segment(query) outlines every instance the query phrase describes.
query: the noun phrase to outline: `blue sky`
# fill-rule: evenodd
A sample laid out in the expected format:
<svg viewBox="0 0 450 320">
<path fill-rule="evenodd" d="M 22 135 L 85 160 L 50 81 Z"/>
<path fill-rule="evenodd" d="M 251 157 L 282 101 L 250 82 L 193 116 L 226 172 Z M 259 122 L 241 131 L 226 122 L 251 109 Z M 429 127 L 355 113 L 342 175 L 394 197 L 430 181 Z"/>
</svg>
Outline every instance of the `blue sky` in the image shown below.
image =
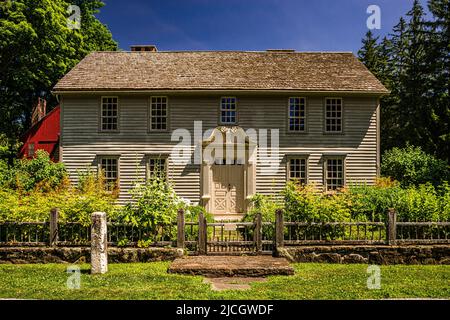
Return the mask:
<svg viewBox="0 0 450 320">
<path fill-rule="evenodd" d="M 362 38 L 367 31 L 366 22 L 369 15 L 365 11 L 370 4 L 378 5 L 381 10 L 381 30 L 374 30 L 376 35 L 384 35 L 390 33 L 392 28 L 405 13 L 411 8 L 413 0 L 104 0 L 106 5 L 97 16 L 103 23 L 107 24 L 121 49 L 128 50 L 131 44 L 156 44 L 159 50 L 264 50 L 270 48 L 295 49 L 299 51 L 352 51 L 356 53 L 360 46 Z M 424 7 L 427 1 L 421 0 Z"/>
</svg>

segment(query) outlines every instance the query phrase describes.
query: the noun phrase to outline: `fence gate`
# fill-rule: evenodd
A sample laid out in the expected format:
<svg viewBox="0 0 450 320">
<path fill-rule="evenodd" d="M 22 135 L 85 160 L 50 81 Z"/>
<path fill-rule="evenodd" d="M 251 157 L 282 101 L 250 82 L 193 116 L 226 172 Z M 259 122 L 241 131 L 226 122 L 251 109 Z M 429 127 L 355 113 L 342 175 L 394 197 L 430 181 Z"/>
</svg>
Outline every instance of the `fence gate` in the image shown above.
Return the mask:
<svg viewBox="0 0 450 320">
<path fill-rule="evenodd" d="M 205 218 L 201 217 L 199 223 L 198 253 L 212 255 L 230 255 L 251 254 L 255 255 L 262 254 L 272 254 L 272 250 L 273 244 L 270 235 L 270 224 L 264 224 L 261 220 L 261 215 L 257 214 L 253 222 L 233 222 L 229 221 L 215 222 L 207 222 Z"/>
</svg>

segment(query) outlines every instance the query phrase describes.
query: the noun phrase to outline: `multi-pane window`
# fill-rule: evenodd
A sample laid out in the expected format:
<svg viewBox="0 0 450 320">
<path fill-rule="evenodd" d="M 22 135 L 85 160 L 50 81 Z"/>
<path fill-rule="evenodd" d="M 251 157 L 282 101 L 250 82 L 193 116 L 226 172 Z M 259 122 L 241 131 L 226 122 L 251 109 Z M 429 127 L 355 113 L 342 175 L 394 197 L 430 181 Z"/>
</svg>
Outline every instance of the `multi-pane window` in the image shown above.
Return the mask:
<svg viewBox="0 0 450 320">
<path fill-rule="evenodd" d="M 326 132 L 342 132 L 342 98 L 327 98 L 326 101 L 325 120 Z"/>
<path fill-rule="evenodd" d="M 102 157 L 100 160 L 100 168 L 103 175 L 105 186 L 106 189 L 110 191 L 114 190 L 118 185 L 118 158 L 116 157 Z"/>
<path fill-rule="evenodd" d="M 305 131 L 305 118 L 306 120 L 305 111 L 305 98 L 296 97 L 292 97 L 290 98 L 289 99 L 289 131 L 296 131 L 298 132 Z"/>
<path fill-rule="evenodd" d="M 34 157 L 35 153 L 35 144 L 36 143 L 32 142 L 28 144 L 28 157 Z"/>
<path fill-rule="evenodd" d="M 154 157 L 156 158 L 150 158 L 148 164 L 148 176 L 151 180 L 152 177 L 159 177 L 166 178 L 166 172 L 167 158 L 158 158 Z"/>
<path fill-rule="evenodd" d="M 332 190 L 336 190 L 344 185 L 344 158 L 327 158 L 326 161 L 326 191 Z"/>
<path fill-rule="evenodd" d="M 234 97 L 222 97 L 221 99 L 220 112 L 220 123 L 225 124 L 235 124 L 237 121 L 237 115 L 236 98 Z"/>
<path fill-rule="evenodd" d="M 119 116 L 118 105 L 118 97 L 102 97 L 101 108 L 101 131 L 114 131 L 118 130 L 118 120 Z"/>
<path fill-rule="evenodd" d="M 290 158 L 289 161 L 289 180 L 298 182 L 298 183 L 302 184 L 306 184 L 307 182 L 307 166 L 306 162 L 307 162 L 306 158 Z"/>
<path fill-rule="evenodd" d="M 157 131 L 164 131 L 168 129 L 168 101 L 167 97 L 151 97 L 150 110 L 150 130 Z"/>
</svg>

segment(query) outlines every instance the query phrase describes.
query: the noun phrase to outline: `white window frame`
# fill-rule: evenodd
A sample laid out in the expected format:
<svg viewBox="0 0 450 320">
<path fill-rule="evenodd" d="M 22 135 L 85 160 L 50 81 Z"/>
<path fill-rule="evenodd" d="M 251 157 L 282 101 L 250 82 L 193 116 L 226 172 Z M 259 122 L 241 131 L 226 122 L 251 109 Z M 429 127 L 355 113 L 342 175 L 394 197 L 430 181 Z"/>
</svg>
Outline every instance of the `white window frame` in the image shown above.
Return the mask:
<svg viewBox="0 0 450 320">
<path fill-rule="evenodd" d="M 120 157 L 117 155 L 100 155 L 102 156 L 98 156 L 98 174 L 103 174 L 103 178 L 105 183 L 106 190 L 112 192 L 120 187 Z M 108 179 L 106 176 L 107 172 L 103 170 L 103 160 L 115 160 L 116 162 L 116 167 L 117 173 L 116 171 L 115 187 L 111 189 L 109 188 Z"/>
<path fill-rule="evenodd" d="M 151 96 L 149 100 L 149 104 L 148 125 L 148 131 L 151 132 L 165 132 L 169 131 L 169 98 L 166 96 Z M 153 116 L 153 108 L 157 103 L 158 105 L 158 101 L 154 101 L 154 99 L 165 99 L 165 116 L 159 115 L 158 117 L 157 115 Z M 154 119 L 158 119 L 156 118 L 161 118 L 161 119 L 165 118 L 165 128 L 153 128 L 154 120 Z"/>
<path fill-rule="evenodd" d="M 292 181 L 299 180 L 299 182 L 304 185 L 308 184 L 308 175 L 309 171 L 308 164 L 308 159 L 309 159 L 308 155 L 289 155 L 286 160 L 287 160 L 286 166 L 287 166 L 286 172 L 287 174 L 287 181 Z M 293 160 L 297 160 L 304 161 L 304 178 L 300 178 L 300 179 L 293 177 L 291 177 L 292 170 L 291 169 L 291 161 Z M 301 180 L 304 180 L 303 184 Z"/>
<path fill-rule="evenodd" d="M 289 133 L 302 133 L 306 132 L 307 126 L 306 121 L 307 123 L 307 101 L 306 97 L 290 97 L 288 98 L 287 115 L 287 128 Z M 299 99 L 299 115 L 297 116 L 291 116 L 291 99 Z M 297 130 L 291 129 L 290 125 L 291 119 L 296 119 L 299 121 L 299 130 Z M 300 124 L 302 119 L 303 119 L 303 129 L 300 129 L 301 128 Z M 302 110 L 301 109 L 302 105 L 303 107 L 303 117 L 301 115 Z M 302 102 L 303 99 L 303 104 Z"/>
<path fill-rule="evenodd" d="M 159 161 L 163 160 L 164 162 L 164 177 L 167 181 L 168 177 L 168 155 L 164 155 L 166 154 L 162 155 L 148 155 L 146 158 L 146 180 L 148 181 L 152 178 L 151 161 L 154 160 L 159 160 Z"/>
<path fill-rule="evenodd" d="M 333 156 L 329 155 L 331 156 L 326 156 L 324 159 L 324 180 L 323 182 L 324 186 L 324 190 L 327 192 L 332 192 L 337 190 L 345 186 L 346 184 L 346 157 L 344 156 Z M 341 169 L 342 177 L 339 178 L 339 176 L 335 177 L 328 177 L 328 162 L 333 160 L 337 160 L 342 161 Z M 329 179 L 332 180 L 341 180 L 342 184 L 338 186 L 337 187 L 337 183 L 332 183 L 331 186 L 335 186 L 336 184 L 336 188 L 330 189 L 330 185 L 328 181 Z"/>
<path fill-rule="evenodd" d="M 344 121 L 344 107 L 343 98 L 339 97 L 326 97 L 324 101 L 324 132 L 327 134 L 338 134 L 343 133 Z M 328 101 L 331 100 L 335 100 L 340 101 L 340 117 L 337 117 L 337 115 L 333 116 L 328 116 Z M 333 125 L 337 126 L 337 122 L 339 119 L 340 123 L 340 130 L 328 130 L 328 128 L 327 124 L 328 120 L 335 120 L 335 124 Z M 330 112 L 338 112 L 337 110 L 333 111 L 334 110 L 330 110 Z"/>
<path fill-rule="evenodd" d="M 100 100 L 100 104 L 99 121 L 100 132 L 118 132 L 120 127 L 120 110 L 119 97 L 117 96 L 101 96 Z M 116 99 L 116 117 L 115 115 L 116 121 L 116 128 L 114 129 L 110 129 L 106 128 L 106 129 L 103 127 L 104 123 L 104 119 L 109 118 L 113 118 L 113 116 L 105 116 L 103 115 L 105 102 L 104 103 L 104 99 Z M 106 102 L 107 105 L 110 102 Z"/>
<path fill-rule="evenodd" d="M 237 98 L 234 96 L 225 96 L 220 98 L 219 109 L 219 124 L 224 125 L 234 125 L 238 123 L 238 107 Z M 232 112 L 233 110 L 235 114 L 234 117 L 234 121 L 223 121 L 222 112 Z M 224 109 L 224 99 L 234 99 L 234 110 L 232 109 Z M 232 116 L 225 116 L 225 118 L 229 118 Z M 226 105 L 229 102 L 225 102 Z M 231 101 L 230 104 L 231 106 Z"/>
</svg>

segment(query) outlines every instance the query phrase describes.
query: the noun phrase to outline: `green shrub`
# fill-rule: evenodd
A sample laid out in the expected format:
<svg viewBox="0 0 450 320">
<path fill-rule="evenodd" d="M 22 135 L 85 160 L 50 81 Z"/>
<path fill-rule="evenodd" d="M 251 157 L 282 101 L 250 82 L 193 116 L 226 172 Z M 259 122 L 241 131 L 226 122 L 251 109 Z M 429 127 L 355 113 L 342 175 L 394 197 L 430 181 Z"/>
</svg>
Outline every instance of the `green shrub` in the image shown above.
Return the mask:
<svg viewBox="0 0 450 320">
<path fill-rule="evenodd" d="M 436 158 L 426 153 L 418 147 L 409 146 L 405 148 L 394 148 L 385 152 L 382 158 L 381 169 L 383 175 L 391 177 L 399 181 L 404 186 L 417 185 L 429 182 L 436 186 L 437 186 L 448 180 L 450 176 L 450 172 L 448 164 L 444 161 Z"/>
<path fill-rule="evenodd" d="M 293 221 L 320 221 L 324 222 L 331 221 L 348 221 L 351 216 L 351 211 L 349 207 L 349 200 L 344 193 L 335 193 L 331 194 L 318 192 L 313 185 L 300 185 L 293 182 L 288 182 L 282 193 L 284 197 L 285 207 L 285 213 L 286 219 Z"/>
<path fill-rule="evenodd" d="M 256 194 L 250 199 L 251 207 L 246 214 L 243 219 L 244 221 L 253 222 L 257 213 L 261 213 L 262 221 L 267 222 L 275 222 L 275 211 L 283 207 L 273 196 L 269 195 Z"/>
<path fill-rule="evenodd" d="M 14 189 L 22 189 L 26 191 L 30 191 L 38 187 L 50 190 L 58 187 L 67 176 L 67 172 L 63 163 L 54 163 L 50 158 L 47 152 L 43 150 L 37 150 L 35 159 L 16 159 L 11 167 L 8 168 L 3 178 L 3 187 Z"/>
<path fill-rule="evenodd" d="M 167 237 L 172 238 L 176 237 L 176 232 L 175 228 L 171 228 L 171 234 L 166 234 L 169 229 L 164 227 L 175 224 L 177 220 L 177 212 L 179 208 L 186 208 L 188 205 L 181 198 L 177 196 L 173 188 L 163 175 L 155 174 L 152 178 L 145 182 L 137 181 L 130 193 L 133 201 L 126 204 L 117 216 L 118 221 L 129 223 L 135 226 L 144 227 L 149 230 L 138 246 L 145 246 L 149 243 L 154 241 L 161 237 Z"/>
<path fill-rule="evenodd" d="M 35 221 L 48 221 L 50 210 L 56 207 L 60 209 L 60 221 L 80 222 L 84 225 L 90 225 L 92 212 L 99 211 L 105 211 L 110 219 L 114 219 L 118 211 L 115 195 L 105 191 L 104 190 L 102 179 L 93 174 L 89 174 L 84 177 L 84 183 L 75 187 L 70 184 L 68 179 L 64 179 L 59 186 L 52 189 L 37 187 L 31 191 L 27 191 L 20 189 L 0 189 L 0 221 L 20 221 L 24 222 Z"/>
</svg>

